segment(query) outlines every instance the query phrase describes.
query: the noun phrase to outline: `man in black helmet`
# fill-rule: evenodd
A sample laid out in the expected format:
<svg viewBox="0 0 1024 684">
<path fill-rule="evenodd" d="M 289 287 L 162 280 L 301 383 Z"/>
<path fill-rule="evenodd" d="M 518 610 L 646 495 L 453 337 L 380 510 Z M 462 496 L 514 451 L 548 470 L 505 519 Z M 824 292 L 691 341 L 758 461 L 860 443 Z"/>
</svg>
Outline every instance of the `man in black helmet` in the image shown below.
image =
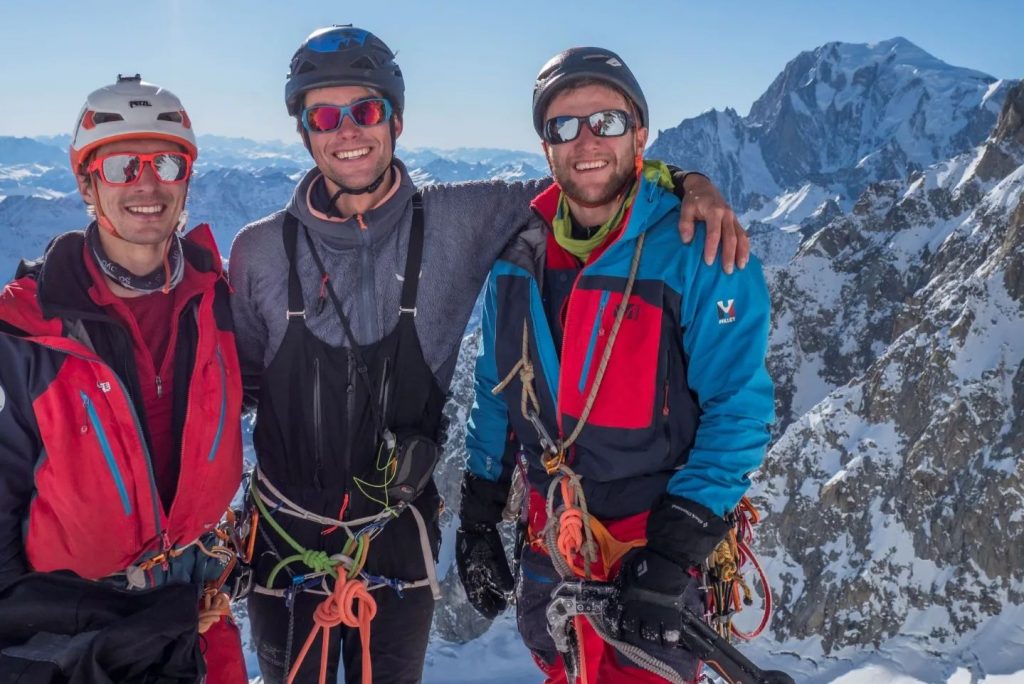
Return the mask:
<svg viewBox="0 0 1024 684">
<path fill-rule="evenodd" d="M 548 182 L 509 184 L 495 182 L 431 187 L 418 192 L 393 151 L 403 123 L 404 81 L 390 49 L 377 37 L 362 29 L 335 26 L 314 31 L 294 55 L 285 91 L 286 103 L 317 166 L 302 179 L 286 209 L 243 228 L 230 250 L 234 317 L 245 386 L 258 408 L 254 439 L 258 460 L 249 498 L 258 518 L 253 562 L 257 586 L 248 604 L 253 636 L 265 680 L 282 681 L 291 669 L 299 682 L 314 679 L 322 644 L 303 649 L 316 617 L 352 613 L 325 637 L 330 647 L 321 676 L 335 678 L 340 652 L 348 683 L 368 676 L 371 665 L 376 682 L 419 682 L 438 588 L 433 568 L 438 548 L 440 498 L 431 477 L 442 437 L 442 410 L 464 330 L 480 288 L 501 247 L 530 216 L 528 201 Z M 748 245 L 731 212 L 705 178 L 692 174 L 679 182 L 702 197 L 687 216 L 718 219 L 731 257 L 744 261 Z M 350 590 L 374 617 L 370 631 L 344 603 Z M 361 593 L 356 579 L 377 591 Z"/>
<path fill-rule="evenodd" d="M 765 367 L 770 300 L 758 262 L 730 277 L 704 263 L 694 247 L 675 248 L 679 209 L 666 165 L 643 158 L 649 119 L 646 99 L 632 73 L 617 54 L 603 48 L 572 48 L 551 59 L 539 73 L 533 95 L 534 121 L 556 183 L 535 196 L 531 223 L 510 242 L 493 269 L 485 291 L 482 350 L 476 365 L 476 394 L 467 435 L 468 453 L 456 552 L 458 570 L 471 602 L 485 616 L 503 609 L 512 576 L 495 526 L 504 516 L 514 469 L 522 480 L 527 546 L 522 550 L 517 613 L 519 630 L 549 682 L 586 681 L 614 684 L 696 680 L 697 657 L 678 646 L 685 606 L 700 613 L 699 566 L 730 528 L 724 516 L 738 504 L 765 453 L 773 411 L 772 384 Z M 564 619 L 561 600 L 574 609 L 579 580 L 595 580 L 588 601 L 608 604 L 591 618 Z M 516 434 L 520 452 L 510 460 L 505 434 Z"/>
</svg>

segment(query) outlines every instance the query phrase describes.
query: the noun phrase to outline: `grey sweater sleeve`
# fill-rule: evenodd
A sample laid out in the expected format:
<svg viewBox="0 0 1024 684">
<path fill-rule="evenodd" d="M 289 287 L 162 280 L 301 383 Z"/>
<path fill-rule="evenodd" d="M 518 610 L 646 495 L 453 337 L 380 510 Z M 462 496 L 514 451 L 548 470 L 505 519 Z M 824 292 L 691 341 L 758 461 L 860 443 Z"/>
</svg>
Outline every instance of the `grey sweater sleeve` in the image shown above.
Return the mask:
<svg viewBox="0 0 1024 684">
<path fill-rule="evenodd" d="M 445 238 L 466 243 L 473 262 L 481 274 L 480 283 L 505 246 L 526 224 L 532 216 L 531 200 L 552 183 L 550 177 L 538 180 L 522 182 L 487 181 L 433 186 L 425 190 L 429 195 L 437 198 L 460 214 L 457 220 L 447 225 Z"/>
<path fill-rule="evenodd" d="M 244 404 L 248 408 L 253 408 L 258 397 L 260 382 L 264 365 L 264 353 L 269 342 L 269 335 L 264 318 L 258 309 L 260 302 L 260 274 L 267 271 L 260 268 L 260 259 L 266 257 L 262 248 L 268 237 L 266 232 L 275 230 L 284 212 L 280 212 L 267 218 L 244 227 L 235 238 L 231 246 L 229 262 L 229 281 L 233 289 L 231 304 L 235 338 L 242 375 Z"/>
</svg>

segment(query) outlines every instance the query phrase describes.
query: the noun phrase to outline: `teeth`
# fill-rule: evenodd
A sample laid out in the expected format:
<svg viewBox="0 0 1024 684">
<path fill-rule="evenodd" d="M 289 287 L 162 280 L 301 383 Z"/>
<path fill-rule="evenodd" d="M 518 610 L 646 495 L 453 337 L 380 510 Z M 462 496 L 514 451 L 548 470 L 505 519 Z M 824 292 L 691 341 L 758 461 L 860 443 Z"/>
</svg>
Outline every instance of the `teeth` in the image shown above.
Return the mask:
<svg viewBox="0 0 1024 684">
<path fill-rule="evenodd" d="M 355 159 L 367 155 L 370 151 L 370 147 L 365 147 L 360 149 L 341 151 L 334 153 L 335 157 L 341 160 Z"/>
<path fill-rule="evenodd" d="M 155 214 L 160 213 L 163 209 L 163 205 L 152 205 L 148 206 L 139 206 L 127 207 L 127 209 L 130 213 L 139 214 Z"/>
<path fill-rule="evenodd" d="M 575 165 L 575 169 L 581 171 L 589 170 L 594 169 L 601 168 L 607 165 L 607 161 L 592 161 L 588 162 L 580 162 Z"/>
</svg>

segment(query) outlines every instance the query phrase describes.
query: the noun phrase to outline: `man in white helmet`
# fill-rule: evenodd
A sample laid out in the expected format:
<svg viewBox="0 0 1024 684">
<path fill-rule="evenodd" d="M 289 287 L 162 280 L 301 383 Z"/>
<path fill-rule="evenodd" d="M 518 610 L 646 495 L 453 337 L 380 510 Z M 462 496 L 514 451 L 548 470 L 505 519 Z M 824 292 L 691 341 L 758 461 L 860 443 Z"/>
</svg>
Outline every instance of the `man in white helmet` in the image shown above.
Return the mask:
<svg viewBox="0 0 1024 684">
<path fill-rule="evenodd" d="M 56 236 L 40 260 L 21 264 L 14 280 L 0 293 L 0 554 L 0 613 L 11 615 L 27 602 L 60 599 L 77 611 L 103 602 L 94 599 L 79 605 L 67 595 L 90 596 L 89 584 L 60 585 L 48 592 L 45 574 L 64 570 L 102 585 L 100 592 L 166 587 L 188 598 L 184 618 L 199 671 L 188 674 L 189 645 L 162 649 L 149 664 L 159 680 L 173 671 L 183 681 L 203 676 L 199 651 L 205 653 L 210 682 L 246 682 L 239 637 L 219 588 L 233 564 L 233 551 L 213 533 L 238 486 L 241 472 L 240 379 L 225 278 L 210 230 L 204 224 L 183 237 L 186 196 L 197 149 L 189 118 L 177 96 L 135 75 L 90 93 L 75 128 L 69 155 L 82 197 L 93 220 L 86 229 Z M 101 616 L 61 622 L 59 606 L 50 611 L 37 604 L 28 614 L 55 617 L 53 625 L 40 618 L 33 630 L 91 642 L 90 658 L 114 681 L 132 681 L 145 657 L 145 645 L 165 643 L 139 634 L 135 647 L 120 658 L 100 657 L 102 637 L 76 634 L 106 624 Z M 17 637 L 0 629 L 0 646 L 17 645 Z M 118 606 L 132 603 L 131 593 L 105 599 Z M 147 624 L 162 625 L 168 616 L 150 616 Z M 105 613 L 112 630 L 118 623 Z"/>
</svg>

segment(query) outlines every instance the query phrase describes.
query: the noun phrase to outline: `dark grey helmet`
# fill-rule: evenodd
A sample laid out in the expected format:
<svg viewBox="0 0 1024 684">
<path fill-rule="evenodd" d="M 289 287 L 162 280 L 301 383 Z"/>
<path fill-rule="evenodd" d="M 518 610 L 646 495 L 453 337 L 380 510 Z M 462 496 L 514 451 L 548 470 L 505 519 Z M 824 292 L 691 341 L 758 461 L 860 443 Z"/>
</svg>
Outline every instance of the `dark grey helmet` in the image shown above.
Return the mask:
<svg viewBox="0 0 1024 684">
<path fill-rule="evenodd" d="M 542 138 L 545 112 L 550 102 L 558 91 L 575 82 L 592 79 L 608 83 L 622 91 L 635 105 L 640 117 L 640 125 L 645 128 L 649 123 L 648 106 L 644 95 L 634 75 L 617 54 L 604 48 L 588 47 L 576 47 L 567 50 L 555 56 L 544 65 L 537 76 L 533 92 L 533 120 L 536 131 Z"/>
<path fill-rule="evenodd" d="M 384 42 L 368 31 L 348 25 L 336 25 L 317 29 L 306 39 L 293 56 L 285 88 L 285 99 L 289 115 L 298 116 L 302 106 L 302 97 L 307 91 L 318 88 L 351 85 L 364 86 L 378 90 L 390 101 L 396 113 L 400 116 L 404 109 L 404 80 L 394 54 Z"/>
</svg>

